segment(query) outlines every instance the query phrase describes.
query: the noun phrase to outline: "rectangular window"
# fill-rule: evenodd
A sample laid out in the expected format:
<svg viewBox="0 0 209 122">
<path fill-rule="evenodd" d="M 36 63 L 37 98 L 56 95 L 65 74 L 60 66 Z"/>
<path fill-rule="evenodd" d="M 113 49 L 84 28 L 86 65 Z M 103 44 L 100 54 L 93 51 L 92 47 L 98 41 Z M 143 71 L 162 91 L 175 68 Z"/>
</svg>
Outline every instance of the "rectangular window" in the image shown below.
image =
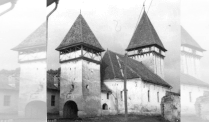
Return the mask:
<svg viewBox="0 0 209 122">
<path fill-rule="evenodd" d="M 10 106 L 11 97 L 9 95 L 5 95 L 4 98 L 4 106 Z"/>
<path fill-rule="evenodd" d="M 159 104 L 159 92 L 157 92 L 157 100 Z"/>
<path fill-rule="evenodd" d="M 121 100 L 123 100 L 123 91 L 121 91 Z"/>
<path fill-rule="evenodd" d="M 189 92 L 189 97 L 191 103 L 192 101 L 192 94 L 193 93 Z"/>
<path fill-rule="evenodd" d="M 109 99 L 109 93 L 107 93 L 107 99 Z"/>
<path fill-rule="evenodd" d="M 55 95 L 51 95 L 51 106 L 55 106 Z"/>
<path fill-rule="evenodd" d="M 148 102 L 150 102 L 150 91 L 148 89 Z"/>
</svg>

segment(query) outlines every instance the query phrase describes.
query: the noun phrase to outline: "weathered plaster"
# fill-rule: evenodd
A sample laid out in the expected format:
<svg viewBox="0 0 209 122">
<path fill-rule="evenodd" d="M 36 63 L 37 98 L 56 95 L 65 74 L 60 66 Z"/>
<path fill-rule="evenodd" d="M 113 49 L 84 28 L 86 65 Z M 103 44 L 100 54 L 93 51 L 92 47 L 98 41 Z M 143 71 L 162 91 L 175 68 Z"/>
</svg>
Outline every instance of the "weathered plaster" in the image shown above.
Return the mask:
<svg viewBox="0 0 209 122">
<path fill-rule="evenodd" d="M 187 85 L 182 84 L 181 87 L 181 114 L 184 115 L 195 115 L 196 111 L 195 113 L 195 102 L 198 97 L 203 96 L 204 91 L 209 91 L 209 89 L 202 87 L 197 86 Z M 190 99 L 190 93 L 191 95 L 191 102 Z"/>
<path fill-rule="evenodd" d="M 28 103 L 35 101 L 41 101 L 45 103 L 46 105 L 46 60 L 32 61 L 34 60 L 30 58 L 27 60 L 23 60 L 27 62 L 21 63 L 20 64 L 20 78 L 19 93 L 19 97 L 18 110 L 19 116 L 25 116 L 25 110 Z M 42 54 L 41 52 L 40 56 L 38 52 L 36 60 L 37 59 L 42 58 Z M 28 54 L 26 55 L 30 57 L 33 57 L 34 53 L 30 54 L 32 55 Z M 26 61 L 31 61 L 29 62 Z"/>
<path fill-rule="evenodd" d="M 167 92 L 166 96 L 163 97 L 161 103 L 161 111 L 162 115 L 165 119 L 170 121 L 171 122 L 176 122 L 178 120 L 179 122 L 180 118 L 180 109 L 181 111 L 180 104 L 180 95 L 178 95 L 171 93 Z"/>
<path fill-rule="evenodd" d="M 185 53 L 181 53 L 181 71 L 182 73 L 190 75 L 198 79 L 200 79 L 200 57 L 193 55 Z"/>
<path fill-rule="evenodd" d="M 136 54 L 135 56 L 131 56 L 131 58 L 132 58 L 140 62 L 141 62 L 146 66 L 152 71 L 159 76 L 164 79 L 164 63 L 163 58 L 159 56 L 154 53 L 146 53 L 142 55 L 140 55 Z"/>
<path fill-rule="evenodd" d="M 160 106 L 161 98 L 164 96 L 167 89 L 161 86 L 156 85 L 152 84 L 144 83 L 146 82 L 141 81 L 141 79 L 130 79 L 132 80 L 127 80 L 127 87 L 128 93 L 127 91 L 128 99 L 128 109 L 130 113 L 150 114 L 160 114 Z M 124 86 L 124 81 L 119 79 L 114 79 L 116 80 L 105 80 L 104 82 L 107 86 L 108 88 L 112 90 L 112 94 L 110 94 L 110 97 L 108 101 L 106 98 L 106 93 L 102 93 L 102 101 L 101 105 L 103 105 L 105 103 L 107 104 L 111 114 L 111 111 L 117 111 L 117 113 L 124 113 L 124 90 L 123 92 Z M 148 89 L 150 92 L 150 100 L 148 103 Z M 157 94 L 159 91 L 159 100 L 158 102 Z M 122 92 L 122 97 L 121 95 Z"/>
<path fill-rule="evenodd" d="M 81 116 L 94 116 L 100 114 L 101 108 L 100 97 L 101 99 L 100 72 L 100 65 L 95 63 L 89 62 L 81 59 L 79 60 L 71 61 L 64 63 L 61 64 L 61 68 L 60 95 L 60 114 L 62 117 L 63 113 L 63 108 L 64 104 L 68 101 L 74 101 L 77 105 L 79 112 L 78 110 L 78 115 Z"/>
<path fill-rule="evenodd" d="M 195 103 L 195 105 L 196 115 L 203 119 L 203 120 L 207 120 L 208 122 L 209 118 L 209 113 L 208 115 L 209 111 L 209 108 L 208 110 L 209 106 L 209 91 L 205 92 L 204 91 L 204 95 L 200 97 L 198 97 Z"/>
</svg>

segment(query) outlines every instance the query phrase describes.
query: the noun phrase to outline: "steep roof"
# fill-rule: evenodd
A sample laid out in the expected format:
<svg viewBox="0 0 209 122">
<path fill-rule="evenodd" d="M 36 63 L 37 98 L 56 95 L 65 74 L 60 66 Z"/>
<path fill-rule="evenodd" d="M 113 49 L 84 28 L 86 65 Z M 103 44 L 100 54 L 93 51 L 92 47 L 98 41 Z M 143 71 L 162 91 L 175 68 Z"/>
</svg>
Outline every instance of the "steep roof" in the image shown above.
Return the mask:
<svg viewBox="0 0 209 122">
<path fill-rule="evenodd" d="M 181 25 L 181 44 L 184 45 L 194 48 L 201 51 L 206 51 L 201 47 L 200 46 L 191 36 Z"/>
<path fill-rule="evenodd" d="M 58 51 L 66 48 L 71 47 L 78 45 L 85 45 L 95 49 L 99 51 L 104 51 L 104 50 L 97 39 L 92 31 L 85 20 L 81 14 L 77 17 L 77 18 L 72 26 L 61 43 L 56 49 Z"/>
<path fill-rule="evenodd" d="M 53 90 L 59 90 L 59 88 L 54 85 L 54 76 L 48 73 L 47 74 L 47 89 L 50 90 L 48 89 Z"/>
<path fill-rule="evenodd" d="M 101 85 L 101 91 L 104 92 L 108 92 L 112 93 L 112 89 L 111 91 L 103 82 Z"/>
<path fill-rule="evenodd" d="M 148 17 L 145 11 L 144 12 L 136 29 L 126 50 L 128 51 L 139 47 L 143 47 L 153 45 L 155 45 L 161 49 L 165 51 L 166 51 L 166 50 L 163 45 L 157 33 Z"/>
<path fill-rule="evenodd" d="M 102 59 L 101 69 L 102 81 L 109 79 L 123 79 L 123 70 L 121 70 L 121 68 L 123 69 L 124 67 L 124 59 L 125 59 L 123 55 L 117 54 L 113 52 L 108 50 L 104 55 Z M 148 82 L 159 85 L 167 87 L 171 87 L 171 86 L 158 76 L 151 71 L 144 65 L 142 63 L 130 58 L 128 58 L 127 63 L 127 79 L 141 78 L 143 81 Z"/>
<path fill-rule="evenodd" d="M 8 83 L 8 76 L 10 75 L 6 74 L 0 74 L 0 90 L 18 90 L 18 88 L 10 86 Z"/>
<path fill-rule="evenodd" d="M 181 78 L 180 76 L 181 84 L 192 85 L 204 87 L 209 87 L 209 84 L 202 81 L 196 78 L 186 74 L 181 73 Z"/>
<path fill-rule="evenodd" d="M 31 34 L 22 42 L 17 46 L 12 49 L 13 50 L 17 51 L 27 49 L 38 47 L 41 47 L 46 46 L 46 24 L 45 22 L 40 26 Z"/>
</svg>

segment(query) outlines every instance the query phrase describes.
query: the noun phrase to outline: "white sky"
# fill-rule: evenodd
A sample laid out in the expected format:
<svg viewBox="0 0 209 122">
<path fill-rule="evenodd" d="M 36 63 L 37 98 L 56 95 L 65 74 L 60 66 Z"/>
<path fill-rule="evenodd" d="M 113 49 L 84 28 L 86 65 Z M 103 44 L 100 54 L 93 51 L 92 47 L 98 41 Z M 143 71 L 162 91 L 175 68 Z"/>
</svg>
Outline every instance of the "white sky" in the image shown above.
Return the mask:
<svg viewBox="0 0 209 122">
<path fill-rule="evenodd" d="M 12 51 L 11 49 L 16 46 L 21 42 L 39 26 L 47 19 L 45 19 L 46 11 L 46 2 L 43 0 L 18 0 L 16 5 L 15 8 L 11 11 L 2 16 L 0 16 L 0 43 L 0 70 L 3 69 L 9 69 L 7 70 L 14 69 L 18 67 L 19 67 L 17 58 L 18 54 L 16 51 Z M 0 12 L 10 7 L 9 3 L 6 5 L 0 6 Z"/>
<path fill-rule="evenodd" d="M 49 58 L 48 63 L 49 68 L 59 68 L 58 53 L 55 49 L 61 42 L 68 31 L 79 14 L 80 10 L 82 10 L 82 14 L 104 49 L 109 49 L 118 53 L 124 54 L 124 51 L 127 47 L 133 33 L 142 7 L 144 0 L 107 0 L 103 1 L 93 0 L 88 0 L 88 2 L 84 0 L 60 0 L 58 8 L 52 15 L 49 20 L 49 45 L 48 54 Z M 17 52 L 11 50 L 11 48 L 15 47 L 45 21 L 46 14 L 53 9 L 54 5 L 52 5 L 46 9 L 46 4 L 44 0 L 38 0 L 34 1 L 30 0 L 19 0 L 15 8 L 7 14 L 0 17 L 0 64 L 0 69 L 14 69 L 18 67 L 17 58 Z M 151 7 L 149 11 L 148 15 L 156 30 L 164 45 L 167 50 L 165 61 L 165 79 L 177 90 L 179 86 L 179 67 L 180 31 L 180 0 L 171 0 L 167 1 L 163 0 L 153 0 Z M 146 0 L 145 6 L 147 10 L 151 1 L 152 0 Z M 190 32 L 188 27 L 192 25 L 185 25 L 185 28 Z M 116 22 L 114 20 L 118 20 L 118 25 L 116 28 Z M 121 30 L 116 32 L 120 26 Z M 2 6 L 0 6 L 0 13 L 2 9 Z M 207 35 L 205 30 L 204 36 Z M 200 37 L 197 37 L 193 36 L 195 39 Z M 202 33 L 198 30 L 200 34 Z"/>
<path fill-rule="evenodd" d="M 204 52 L 204 57 L 202 57 L 201 62 L 201 68 L 202 80 L 209 83 L 209 74 L 208 76 L 209 66 L 208 64 L 209 60 L 209 0 L 189 0 L 189 3 L 188 0 L 181 0 L 181 23 L 182 25 L 190 34 L 203 49 L 207 50 L 208 51 Z"/>
</svg>

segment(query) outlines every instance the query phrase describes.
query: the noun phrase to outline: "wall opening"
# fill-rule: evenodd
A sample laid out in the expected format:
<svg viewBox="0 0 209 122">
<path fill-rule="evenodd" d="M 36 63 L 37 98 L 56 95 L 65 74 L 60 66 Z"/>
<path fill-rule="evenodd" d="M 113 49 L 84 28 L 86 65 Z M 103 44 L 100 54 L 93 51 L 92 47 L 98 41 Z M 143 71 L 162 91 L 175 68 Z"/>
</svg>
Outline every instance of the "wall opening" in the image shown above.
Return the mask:
<svg viewBox="0 0 209 122">
<path fill-rule="evenodd" d="M 77 118 L 78 117 L 77 113 L 78 115 L 78 111 L 77 104 L 73 101 L 67 101 L 64 106 L 63 111 L 63 117 L 66 118 Z"/>
<path fill-rule="evenodd" d="M 109 93 L 107 93 L 107 99 L 109 99 Z"/>
<path fill-rule="evenodd" d="M 159 92 L 157 92 L 157 101 L 159 104 Z"/>
<path fill-rule="evenodd" d="M 10 106 L 11 98 L 11 96 L 7 95 L 5 95 L 4 98 L 4 106 Z"/>
<path fill-rule="evenodd" d="M 102 106 L 103 111 L 104 110 L 108 110 L 108 106 L 105 102 Z"/>
<path fill-rule="evenodd" d="M 25 111 L 25 117 L 28 118 L 46 118 L 46 103 L 42 101 L 31 101 L 33 102 L 29 102 L 26 106 Z"/>
<path fill-rule="evenodd" d="M 148 102 L 150 102 L 150 90 L 148 90 Z"/>
<path fill-rule="evenodd" d="M 192 94 L 193 93 L 189 92 L 189 99 L 191 103 L 192 101 Z"/>
<path fill-rule="evenodd" d="M 55 95 L 51 95 L 51 106 L 55 106 Z"/>
</svg>

